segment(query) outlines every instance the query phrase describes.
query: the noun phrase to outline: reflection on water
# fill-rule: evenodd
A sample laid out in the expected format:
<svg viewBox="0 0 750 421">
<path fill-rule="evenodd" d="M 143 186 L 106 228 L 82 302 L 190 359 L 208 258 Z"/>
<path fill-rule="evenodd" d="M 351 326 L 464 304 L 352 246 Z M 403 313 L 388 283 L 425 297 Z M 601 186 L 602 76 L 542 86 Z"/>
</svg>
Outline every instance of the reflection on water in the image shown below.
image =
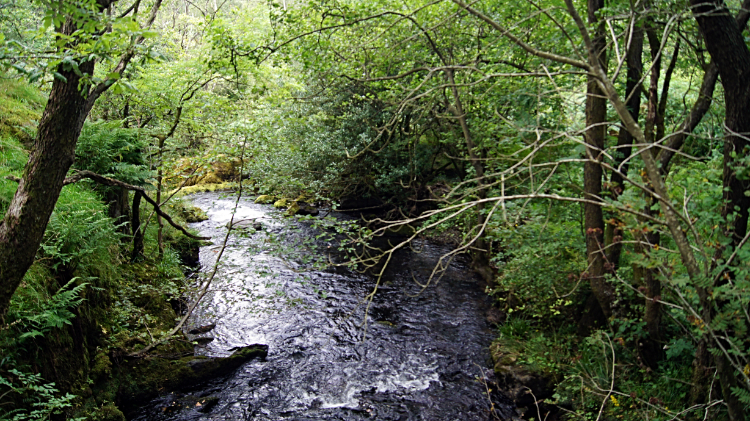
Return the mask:
<svg viewBox="0 0 750 421">
<path fill-rule="evenodd" d="M 500 413 L 492 414 L 484 382 L 493 380 L 487 361 L 492 332 L 482 316 L 486 298 L 468 268 L 454 262 L 438 285 L 421 292 L 411 276 L 424 282 L 439 256 L 448 249 L 426 243 L 421 245 L 421 254 L 407 249 L 395 255 L 369 310 L 366 327 L 363 299 L 375 284 L 371 276 L 339 270 L 331 271 L 314 270 L 286 256 L 319 252 L 305 249 L 299 240 L 314 234 L 308 229 L 295 224 L 293 230 L 271 206 L 254 204 L 250 199 L 242 199 L 234 221 L 248 221 L 232 236 L 208 296 L 196 312 L 188 329 L 214 323 L 215 329 L 198 337 L 213 337 L 212 341 L 196 349 L 197 353 L 212 356 L 230 355 L 233 348 L 253 344 L 265 344 L 269 347 L 267 360 L 249 362 L 230 375 L 186 392 L 160 397 L 143 408 L 138 420 L 432 420 L 488 420 L 510 414 L 506 399 L 494 392 L 491 397 Z M 215 261 L 234 206 L 235 197 L 222 197 L 218 192 L 192 195 L 193 203 L 205 210 L 211 219 L 192 225 L 204 235 L 210 235 L 217 244 L 201 248 L 200 257 L 204 270 L 209 270 Z M 174 400 L 208 398 L 214 404 L 172 411 L 165 410 Z M 283 259 L 269 251 L 279 237 L 282 246 L 290 248 Z"/>
</svg>

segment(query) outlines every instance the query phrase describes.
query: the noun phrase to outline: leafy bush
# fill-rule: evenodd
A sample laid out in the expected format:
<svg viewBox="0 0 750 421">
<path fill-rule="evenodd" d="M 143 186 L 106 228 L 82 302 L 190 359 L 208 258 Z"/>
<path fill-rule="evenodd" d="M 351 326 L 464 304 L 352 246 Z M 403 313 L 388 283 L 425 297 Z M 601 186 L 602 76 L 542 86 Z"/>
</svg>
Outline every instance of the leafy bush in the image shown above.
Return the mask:
<svg viewBox="0 0 750 421">
<path fill-rule="evenodd" d="M 625 346 L 621 339 L 602 332 L 596 332 L 581 342 L 576 353 L 572 357 L 572 362 L 564 372 L 566 379 L 558 384 L 554 398 L 558 404 L 570 411 L 571 419 L 587 419 L 602 410 L 605 419 L 618 419 L 634 421 L 646 419 L 653 420 L 674 420 L 688 399 L 690 384 L 682 379 L 690 379 L 692 353 L 679 349 L 666 360 L 661 363 L 658 370 L 648 369 L 641 364 L 629 348 Z M 667 346 L 679 348 L 679 344 L 674 341 Z M 683 412 L 678 418 L 683 418 L 688 412 Z"/>
<path fill-rule="evenodd" d="M 577 295 L 572 295 L 579 283 L 578 275 L 585 269 L 586 261 L 585 251 L 581 241 L 580 227 L 575 222 L 562 222 L 545 224 L 545 219 L 538 217 L 513 227 L 503 226 L 493 231 L 492 239 L 499 242 L 502 248 L 495 256 L 493 260 L 499 271 L 495 286 L 492 291 L 504 304 L 508 312 L 521 311 L 531 317 L 545 317 L 559 315 L 564 307 L 571 305 Z"/>
</svg>

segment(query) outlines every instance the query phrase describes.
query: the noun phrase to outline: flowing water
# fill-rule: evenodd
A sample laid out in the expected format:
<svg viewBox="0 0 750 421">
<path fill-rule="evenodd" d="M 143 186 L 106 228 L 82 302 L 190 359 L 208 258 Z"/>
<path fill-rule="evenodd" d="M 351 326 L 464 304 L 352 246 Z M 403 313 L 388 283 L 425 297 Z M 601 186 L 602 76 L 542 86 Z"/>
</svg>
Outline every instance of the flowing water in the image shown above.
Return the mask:
<svg viewBox="0 0 750 421">
<path fill-rule="evenodd" d="M 511 410 L 506 398 L 496 392 L 489 392 L 494 377 L 488 363 L 492 332 L 483 315 L 488 300 L 464 261 L 452 263 L 438 284 L 423 290 L 415 281 L 426 281 L 438 258 L 450 249 L 424 242 L 415 245 L 421 250 L 407 249 L 395 254 L 368 309 L 364 298 L 375 286 L 375 277 L 343 269 L 314 270 L 307 259 L 324 256 L 330 245 L 317 240 L 318 250 L 306 248 L 303 240 L 316 236 L 308 226 L 283 219 L 274 208 L 242 198 L 233 219 L 243 228 L 232 234 L 209 293 L 191 321 L 190 328 L 216 323 L 212 331 L 192 337 L 203 343 L 195 352 L 209 356 L 227 356 L 236 348 L 258 343 L 269 346 L 267 359 L 249 361 L 229 376 L 155 399 L 143 408 L 136 420 L 453 420 L 487 420 L 508 418 Z M 212 271 L 237 199 L 212 192 L 190 196 L 194 204 L 206 211 L 211 219 L 191 226 L 212 238 L 215 244 L 200 248 L 201 272 Z"/>
</svg>

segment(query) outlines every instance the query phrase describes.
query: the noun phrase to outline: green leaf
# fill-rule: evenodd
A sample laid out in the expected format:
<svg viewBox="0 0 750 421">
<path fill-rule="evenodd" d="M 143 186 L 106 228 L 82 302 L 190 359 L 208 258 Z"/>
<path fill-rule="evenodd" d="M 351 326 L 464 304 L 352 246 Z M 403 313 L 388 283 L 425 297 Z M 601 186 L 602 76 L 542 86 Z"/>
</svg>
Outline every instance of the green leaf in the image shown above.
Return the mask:
<svg viewBox="0 0 750 421">
<path fill-rule="evenodd" d="M 54 71 L 56 72 L 53 72 L 53 76 L 54 78 L 62 81 L 66 83 L 67 83 L 67 78 L 58 72 Z"/>
</svg>

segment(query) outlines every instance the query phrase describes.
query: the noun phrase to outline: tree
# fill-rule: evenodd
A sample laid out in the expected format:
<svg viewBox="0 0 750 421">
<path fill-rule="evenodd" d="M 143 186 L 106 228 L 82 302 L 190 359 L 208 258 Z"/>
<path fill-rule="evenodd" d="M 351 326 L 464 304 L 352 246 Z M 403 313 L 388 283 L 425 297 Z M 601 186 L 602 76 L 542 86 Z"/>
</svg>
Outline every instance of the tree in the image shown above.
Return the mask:
<svg viewBox="0 0 750 421">
<path fill-rule="evenodd" d="M 107 77 L 95 84 L 96 51 L 91 51 L 91 40 L 105 40 L 109 35 L 105 14 L 115 5 L 116 0 L 100 0 L 83 4 L 84 8 L 79 8 L 78 2 L 63 2 L 52 6 L 47 12 L 47 16 L 55 25 L 56 42 L 60 59 L 52 61 L 54 78 L 48 101 L 39 126 L 33 149 L 14 197 L 0 225 L 0 320 L 4 320 L 12 296 L 33 261 L 69 169 L 73 163 L 76 143 L 85 120 L 97 99 L 119 79 L 137 52 L 137 48 L 146 38 L 145 30 L 153 24 L 162 1 L 155 1 L 142 28 L 131 18 L 129 44 Z M 140 2 L 136 2 L 125 14 L 136 13 Z M 100 54 L 112 53 L 105 48 Z"/>
<path fill-rule="evenodd" d="M 714 265 L 723 266 L 722 275 L 715 278 L 713 282 L 701 296 L 702 316 L 706 323 L 711 323 L 716 317 L 716 312 L 725 313 L 730 306 L 728 302 L 732 298 L 714 293 L 720 291 L 722 286 L 737 280 L 736 263 L 730 258 L 739 251 L 748 239 L 748 212 L 750 208 L 750 198 L 746 195 L 750 187 L 747 172 L 747 160 L 750 144 L 750 51 L 742 34 L 744 26 L 739 26 L 722 0 L 710 1 L 691 0 L 692 10 L 700 28 L 707 48 L 718 68 L 724 90 L 726 108 L 724 124 L 723 203 L 721 214 L 724 221 L 724 236 L 729 239 L 728 244 L 716 250 Z M 735 371 L 739 368 L 725 352 L 714 357 L 724 398 L 727 403 L 730 420 L 744 419 L 743 405 L 738 398 L 739 383 Z M 731 347 L 730 343 L 722 339 L 716 338 L 716 348 Z M 742 6 L 746 13 L 750 6 L 750 1 L 745 1 Z M 743 384 L 748 388 L 748 378 L 745 374 Z"/>
</svg>

